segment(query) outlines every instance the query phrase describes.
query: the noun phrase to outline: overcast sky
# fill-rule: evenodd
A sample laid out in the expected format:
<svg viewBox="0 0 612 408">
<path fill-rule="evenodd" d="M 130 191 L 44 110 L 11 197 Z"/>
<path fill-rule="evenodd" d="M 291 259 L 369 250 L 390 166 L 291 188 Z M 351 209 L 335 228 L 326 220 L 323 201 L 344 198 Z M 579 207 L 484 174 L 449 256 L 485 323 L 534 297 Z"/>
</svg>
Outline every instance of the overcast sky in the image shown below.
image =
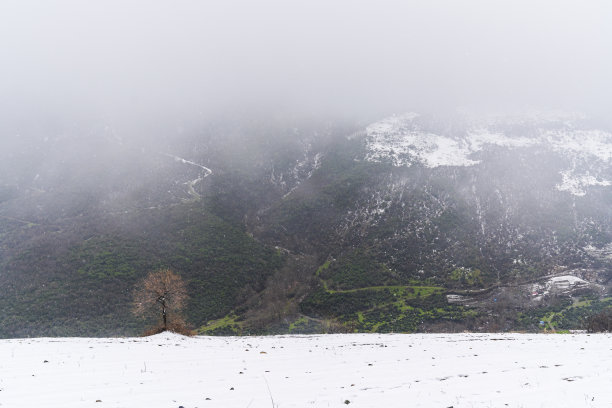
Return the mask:
<svg viewBox="0 0 612 408">
<path fill-rule="evenodd" d="M 76 117 L 115 118 L 138 121 L 149 116 L 194 115 L 237 107 L 278 108 L 310 112 L 387 114 L 412 109 L 420 110 L 466 106 L 493 107 L 497 109 L 534 107 L 579 110 L 602 115 L 612 106 L 612 1 L 454 1 L 389 1 L 277 0 L 163 1 L 1 0 L 0 5 L 0 119 L 5 122 L 19 117 L 34 121 L 45 115 L 69 120 Z"/>
</svg>

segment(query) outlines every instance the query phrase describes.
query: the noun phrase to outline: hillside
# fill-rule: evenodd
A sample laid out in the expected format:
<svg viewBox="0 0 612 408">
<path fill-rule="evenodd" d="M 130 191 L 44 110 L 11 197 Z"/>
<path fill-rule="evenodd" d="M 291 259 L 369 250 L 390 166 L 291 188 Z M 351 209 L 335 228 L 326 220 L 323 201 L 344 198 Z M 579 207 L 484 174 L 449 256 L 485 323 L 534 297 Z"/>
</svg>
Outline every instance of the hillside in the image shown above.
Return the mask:
<svg viewBox="0 0 612 408">
<path fill-rule="evenodd" d="M 136 282 L 152 269 L 169 266 L 187 280 L 191 298 L 187 312 L 188 321 L 203 333 L 229 334 L 340 331 L 548 330 L 582 328 L 588 316 L 612 304 L 612 135 L 606 125 L 575 115 L 550 114 L 507 116 L 437 116 L 409 113 L 364 124 L 319 119 L 267 120 L 225 118 L 178 131 L 167 138 L 125 138 L 108 126 L 93 130 L 94 138 L 82 143 L 80 128 L 53 138 L 37 130 L 23 136 L 18 150 L 2 153 L 0 188 L 0 302 L 0 336 L 61 335 L 135 335 L 150 323 L 136 319 L 130 313 L 131 293 Z"/>
</svg>

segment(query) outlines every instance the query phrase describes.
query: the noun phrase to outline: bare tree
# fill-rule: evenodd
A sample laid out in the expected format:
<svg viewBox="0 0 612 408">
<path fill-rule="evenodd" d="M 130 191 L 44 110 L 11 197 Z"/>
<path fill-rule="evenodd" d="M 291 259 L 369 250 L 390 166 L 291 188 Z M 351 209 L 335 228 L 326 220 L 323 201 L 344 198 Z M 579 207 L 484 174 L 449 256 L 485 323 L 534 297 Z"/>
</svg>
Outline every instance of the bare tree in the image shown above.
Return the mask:
<svg viewBox="0 0 612 408">
<path fill-rule="evenodd" d="M 612 332 L 612 308 L 607 308 L 609 309 L 605 309 L 599 313 L 590 317 L 587 322 L 587 330 L 589 333 L 602 332 Z"/>
<path fill-rule="evenodd" d="M 162 321 L 162 331 L 166 331 L 169 328 L 177 325 L 184 326 L 184 321 L 180 314 L 185 305 L 188 297 L 186 286 L 181 277 L 168 269 L 161 269 L 150 273 L 144 278 L 134 292 L 134 306 L 133 311 L 135 315 L 145 317 L 154 314 L 160 313 Z M 169 315 L 172 320 L 169 325 Z"/>
</svg>

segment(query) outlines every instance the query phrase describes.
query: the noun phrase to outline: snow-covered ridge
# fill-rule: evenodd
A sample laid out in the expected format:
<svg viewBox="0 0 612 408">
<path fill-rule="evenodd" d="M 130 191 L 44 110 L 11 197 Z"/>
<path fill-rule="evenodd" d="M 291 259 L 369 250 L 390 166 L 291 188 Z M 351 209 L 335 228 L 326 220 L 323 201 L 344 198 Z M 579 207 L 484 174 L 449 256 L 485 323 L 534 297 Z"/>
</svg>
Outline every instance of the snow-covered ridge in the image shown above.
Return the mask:
<svg viewBox="0 0 612 408">
<path fill-rule="evenodd" d="M 608 161 L 612 160 L 612 134 L 599 130 L 555 130 L 542 132 L 543 138 L 556 150 L 562 152 L 572 152 L 583 158 L 587 158 L 593 156 L 603 161 Z"/>
<path fill-rule="evenodd" d="M 587 173 L 582 175 L 571 170 L 561 171 L 562 182 L 556 185 L 556 188 L 560 191 L 565 191 L 577 196 L 582 196 L 586 195 L 588 187 L 593 186 L 604 186 L 604 187 L 612 185 L 612 183 L 608 180 L 597 178 Z"/>
<path fill-rule="evenodd" d="M 429 168 L 444 166 L 472 166 L 481 163 L 472 156 L 473 154 L 493 148 L 522 149 L 535 146 L 556 152 L 563 157 L 570 159 L 574 166 L 560 172 L 561 182 L 555 186 L 560 191 L 568 192 L 577 196 L 585 195 L 589 186 L 609 187 L 612 183 L 599 169 L 609 169 L 612 159 L 612 133 L 596 129 L 577 129 L 573 121 L 582 118 L 577 115 L 562 117 L 554 114 L 552 118 L 530 117 L 522 121 L 517 118 L 502 118 L 483 120 L 466 120 L 461 130 L 454 129 L 452 134 L 443 134 L 429 130 L 425 121 L 416 112 L 402 115 L 389 117 L 366 127 L 366 160 L 391 163 L 395 166 L 408 166 L 419 164 Z M 589 171 L 578 170 L 576 164 L 588 164 Z M 516 132 L 517 127 L 525 130 Z"/>
<path fill-rule="evenodd" d="M 526 147 L 536 144 L 536 140 L 525 137 L 519 137 L 511 138 L 499 132 L 492 132 L 485 128 L 479 128 L 475 129 L 469 129 L 467 137 L 467 142 L 469 145 L 472 152 L 482 151 L 487 145 L 498 146 L 511 148 Z"/>
<path fill-rule="evenodd" d="M 479 164 L 479 160 L 473 160 L 469 156 L 490 146 L 500 146 L 510 148 L 526 147 L 536 144 L 535 140 L 525 137 L 510 137 L 498 131 L 492 131 L 485 127 L 476 127 L 468 129 L 466 133 L 460 137 L 436 134 L 422 129 L 422 125 L 414 120 L 420 117 L 415 112 L 398 116 L 393 116 L 370 125 L 366 129 L 367 154 L 366 159 L 372 161 L 388 161 L 397 166 L 409 166 L 415 163 L 420 163 L 430 168 L 445 166 L 469 166 Z"/>
</svg>

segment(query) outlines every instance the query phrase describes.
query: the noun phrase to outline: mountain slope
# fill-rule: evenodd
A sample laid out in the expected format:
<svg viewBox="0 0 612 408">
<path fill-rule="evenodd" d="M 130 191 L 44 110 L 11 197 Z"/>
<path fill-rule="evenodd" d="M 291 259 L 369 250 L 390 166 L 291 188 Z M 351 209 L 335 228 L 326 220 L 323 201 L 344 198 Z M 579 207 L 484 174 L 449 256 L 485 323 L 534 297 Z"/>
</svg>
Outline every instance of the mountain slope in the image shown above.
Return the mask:
<svg viewBox="0 0 612 408">
<path fill-rule="evenodd" d="M 260 333 L 298 331 L 374 331 L 537 329 L 542 316 L 554 317 L 566 327 L 579 327 L 590 313 L 607 306 L 612 272 L 612 134 L 579 115 L 469 116 L 438 117 L 411 113 L 384 119 L 367 126 L 319 120 L 221 120 L 196 129 L 187 129 L 158 143 L 123 139 L 107 128 L 94 143 L 81 143 L 77 133 L 53 139 L 31 136 L 20 154 L 4 157 L 0 194 L 0 284 L 6 293 L 0 300 L 3 312 L 0 335 L 87 334 L 134 334 L 150 323 L 131 317 L 130 298 L 133 285 L 152 268 L 170 267 L 187 279 L 192 300 L 186 314 L 191 324 L 211 333 Z"/>
</svg>

